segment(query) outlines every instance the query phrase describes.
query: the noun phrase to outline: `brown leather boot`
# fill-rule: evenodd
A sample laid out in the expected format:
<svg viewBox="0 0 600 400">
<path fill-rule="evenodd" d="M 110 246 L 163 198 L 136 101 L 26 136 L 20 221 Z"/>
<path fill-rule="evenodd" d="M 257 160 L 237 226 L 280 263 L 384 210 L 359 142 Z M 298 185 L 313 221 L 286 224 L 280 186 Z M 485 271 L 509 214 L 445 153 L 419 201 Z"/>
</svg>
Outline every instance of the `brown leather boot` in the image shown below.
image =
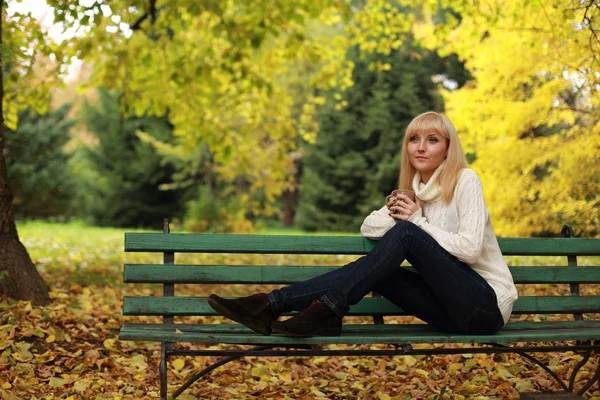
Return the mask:
<svg viewBox="0 0 600 400">
<path fill-rule="evenodd" d="M 323 302 L 319 300 L 314 300 L 309 307 L 288 320 L 282 321 L 273 321 L 271 325 L 273 331 L 295 337 L 304 337 L 320 335 L 321 336 L 340 336 L 342 329 L 342 319 L 334 313 L 332 309 Z"/>
<path fill-rule="evenodd" d="M 244 325 L 258 333 L 265 335 L 270 335 L 271 331 L 271 323 L 277 319 L 273 314 L 268 297 L 263 293 L 259 293 L 250 296 L 233 299 L 225 299 L 213 294 L 209 295 L 208 303 L 212 308 L 220 314 L 232 320 L 240 323 Z"/>
</svg>

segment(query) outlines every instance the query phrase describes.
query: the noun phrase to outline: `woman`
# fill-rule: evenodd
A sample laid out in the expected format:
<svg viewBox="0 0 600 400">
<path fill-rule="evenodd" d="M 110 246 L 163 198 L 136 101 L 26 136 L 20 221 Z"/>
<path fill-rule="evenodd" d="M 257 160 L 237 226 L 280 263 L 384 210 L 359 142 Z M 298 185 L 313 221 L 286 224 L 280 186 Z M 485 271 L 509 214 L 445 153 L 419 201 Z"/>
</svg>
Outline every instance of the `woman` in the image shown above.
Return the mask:
<svg viewBox="0 0 600 400">
<path fill-rule="evenodd" d="M 379 241 L 372 251 L 357 260 L 326 274 L 273 291 L 236 299 L 224 299 L 212 294 L 208 302 L 217 312 L 262 334 L 269 335 L 272 331 L 298 337 L 317 335 L 341 335 L 342 317 L 348 313 L 350 307 L 372 291 L 379 294 L 411 314 L 444 332 L 470 334 L 492 334 L 498 331 L 509 319 L 517 293 L 512 277 L 500 251 L 484 200 L 481 183 L 476 173 L 469 169 L 454 126 L 444 114 L 427 112 L 416 117 L 408 126 L 403 143 L 399 189 L 412 189 L 417 194 L 414 201 L 404 194 L 389 196 L 385 206 L 373 212 L 365 219 L 361 228 L 362 235 Z M 289 320 L 278 321 L 279 314 L 293 310 L 301 311 Z M 398 267 L 407 259 L 417 272 Z"/>
</svg>

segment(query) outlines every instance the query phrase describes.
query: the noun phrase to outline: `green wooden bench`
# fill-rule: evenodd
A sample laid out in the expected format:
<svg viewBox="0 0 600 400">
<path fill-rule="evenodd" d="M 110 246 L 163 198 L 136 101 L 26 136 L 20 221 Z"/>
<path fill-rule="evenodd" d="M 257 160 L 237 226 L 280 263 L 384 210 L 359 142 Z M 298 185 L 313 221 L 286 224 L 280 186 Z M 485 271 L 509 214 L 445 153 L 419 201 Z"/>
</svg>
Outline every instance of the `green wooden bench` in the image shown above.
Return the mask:
<svg viewBox="0 0 600 400">
<path fill-rule="evenodd" d="M 162 323 L 126 322 L 120 331 L 119 340 L 161 342 L 161 359 L 159 368 L 161 399 L 167 399 L 167 362 L 171 356 L 223 356 L 219 361 L 194 375 L 173 394 L 175 398 L 203 375 L 232 360 L 246 356 L 377 356 L 518 352 L 544 369 L 555 378 L 565 392 L 575 392 L 575 375 L 600 347 L 600 318 L 600 296 L 581 295 L 579 284 L 600 284 L 600 266 L 577 266 L 577 257 L 584 255 L 600 256 L 600 239 L 573 238 L 571 227 L 564 226 L 561 238 L 498 239 L 504 255 L 543 256 L 566 256 L 566 265 L 545 267 L 513 266 L 511 271 L 517 284 L 566 284 L 570 286 L 570 296 L 521 296 L 515 305 L 513 315 L 532 314 L 573 314 L 561 321 L 511 321 L 496 335 L 463 335 L 439 333 L 424 324 L 383 324 L 383 316 L 404 315 L 403 311 L 383 298 L 369 297 L 352 307 L 350 315 L 373 317 L 373 324 L 357 324 L 345 323 L 341 337 L 290 338 L 280 335 L 262 336 L 239 324 L 193 324 L 175 323 L 175 317 L 217 315 L 208 305 L 206 297 L 175 296 L 175 284 L 213 285 L 211 292 L 224 293 L 217 285 L 246 284 L 287 284 L 317 275 L 336 267 L 293 266 L 191 265 L 175 264 L 174 253 L 331 254 L 362 255 L 372 249 L 376 242 L 359 236 L 290 236 L 203 234 L 175 234 L 168 231 L 166 219 L 164 233 L 125 233 L 125 252 L 164 252 L 164 264 L 143 265 L 125 264 L 123 280 L 127 283 L 161 283 L 164 296 L 124 297 L 123 312 L 125 316 L 162 316 Z M 529 354 L 533 352 L 579 351 L 584 358 L 574 367 L 568 383 L 563 382 L 549 368 Z M 189 342 L 204 344 L 232 344 L 230 348 L 215 349 L 209 346 L 199 346 L 194 350 L 175 348 L 173 343 Z M 329 344 L 363 345 L 368 344 L 390 345 L 388 348 L 361 348 L 330 349 L 320 347 Z M 583 394 L 599 380 L 599 367 L 594 376 L 585 383 L 578 384 L 577 394 Z M 457 344 L 470 344 L 463 347 L 412 348 L 412 344 Z"/>
</svg>

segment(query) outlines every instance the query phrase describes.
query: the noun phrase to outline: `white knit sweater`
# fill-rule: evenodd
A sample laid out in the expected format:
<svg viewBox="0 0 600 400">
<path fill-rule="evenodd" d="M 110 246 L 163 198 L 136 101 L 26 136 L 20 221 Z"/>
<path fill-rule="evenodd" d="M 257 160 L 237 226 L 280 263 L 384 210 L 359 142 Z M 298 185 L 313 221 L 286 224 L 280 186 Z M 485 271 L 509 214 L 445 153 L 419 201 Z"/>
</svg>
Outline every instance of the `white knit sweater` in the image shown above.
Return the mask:
<svg viewBox="0 0 600 400">
<path fill-rule="evenodd" d="M 443 203 L 437 179 L 441 169 L 438 168 L 426 185 L 421 182 L 420 175 L 417 171 L 413 181 L 413 189 L 416 195 L 421 201 L 421 208 L 410 217 L 409 221 L 420 227 L 435 239 L 445 250 L 470 266 L 485 279 L 496 292 L 499 308 L 506 324 L 510 316 L 515 301 L 518 297 L 512 276 L 501 253 L 484 200 L 480 179 L 472 169 L 462 169 L 452 200 L 449 205 Z M 398 221 L 389 216 L 387 206 L 371 213 L 364 221 L 361 227 L 362 236 L 374 239 L 380 238 Z"/>
</svg>

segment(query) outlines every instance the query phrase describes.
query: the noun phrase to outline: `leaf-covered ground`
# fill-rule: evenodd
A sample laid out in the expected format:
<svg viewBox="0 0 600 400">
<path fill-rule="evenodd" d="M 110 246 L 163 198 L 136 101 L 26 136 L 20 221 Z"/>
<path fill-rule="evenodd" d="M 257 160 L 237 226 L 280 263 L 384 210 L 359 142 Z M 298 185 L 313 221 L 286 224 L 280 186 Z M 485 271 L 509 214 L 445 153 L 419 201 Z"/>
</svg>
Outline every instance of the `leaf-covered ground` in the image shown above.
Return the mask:
<svg viewBox="0 0 600 400">
<path fill-rule="evenodd" d="M 117 338 L 119 328 L 126 319 L 121 314 L 123 295 L 160 294 L 160 286 L 122 284 L 122 266 L 124 262 L 161 262 L 160 255 L 123 254 L 123 231 L 70 225 L 32 223 L 19 226 L 20 235 L 42 275 L 51 288 L 52 304 L 45 307 L 33 307 L 28 303 L 0 299 L 0 392 L 3 399 L 155 399 L 159 393 L 158 363 L 160 346 L 155 343 L 119 342 Z M 453 399 L 517 399 L 519 391 L 539 391 L 560 389 L 542 369 L 512 354 L 498 356 L 465 354 L 448 356 L 344 357 L 283 358 L 279 357 L 247 358 L 217 369 L 188 389 L 180 399 Z M 217 359 L 212 357 L 182 357 L 171 360 L 169 367 L 170 394 L 188 377 Z M 551 354 L 538 356 L 564 379 L 581 356 L 573 353 Z M 298 259 L 280 256 L 237 257 L 225 255 L 211 258 L 211 262 L 225 261 L 288 264 Z M 534 288 L 520 289 L 522 294 L 546 293 L 567 294 L 568 286 L 540 285 Z M 515 266 L 530 263 L 563 265 L 564 259 L 510 259 Z M 314 263 L 339 265 L 350 259 L 346 257 L 312 257 Z M 238 295 L 269 288 L 233 286 L 227 295 Z M 209 294 L 213 288 L 178 287 L 178 293 Z M 581 369 L 577 377 L 584 380 L 593 374 L 597 365 L 597 360 Z M 210 261 L 191 256 L 177 257 L 177 262 Z M 587 398 L 600 399 L 600 392 L 597 385 L 586 394 Z M 589 285 L 583 288 L 584 292 L 598 294 L 598 287 Z M 583 264 L 598 265 L 599 258 L 584 258 Z M 387 322 L 414 322 L 408 317 L 400 317 L 397 321 L 388 317 Z M 187 321 L 213 321 L 219 318 L 195 318 Z"/>
</svg>

